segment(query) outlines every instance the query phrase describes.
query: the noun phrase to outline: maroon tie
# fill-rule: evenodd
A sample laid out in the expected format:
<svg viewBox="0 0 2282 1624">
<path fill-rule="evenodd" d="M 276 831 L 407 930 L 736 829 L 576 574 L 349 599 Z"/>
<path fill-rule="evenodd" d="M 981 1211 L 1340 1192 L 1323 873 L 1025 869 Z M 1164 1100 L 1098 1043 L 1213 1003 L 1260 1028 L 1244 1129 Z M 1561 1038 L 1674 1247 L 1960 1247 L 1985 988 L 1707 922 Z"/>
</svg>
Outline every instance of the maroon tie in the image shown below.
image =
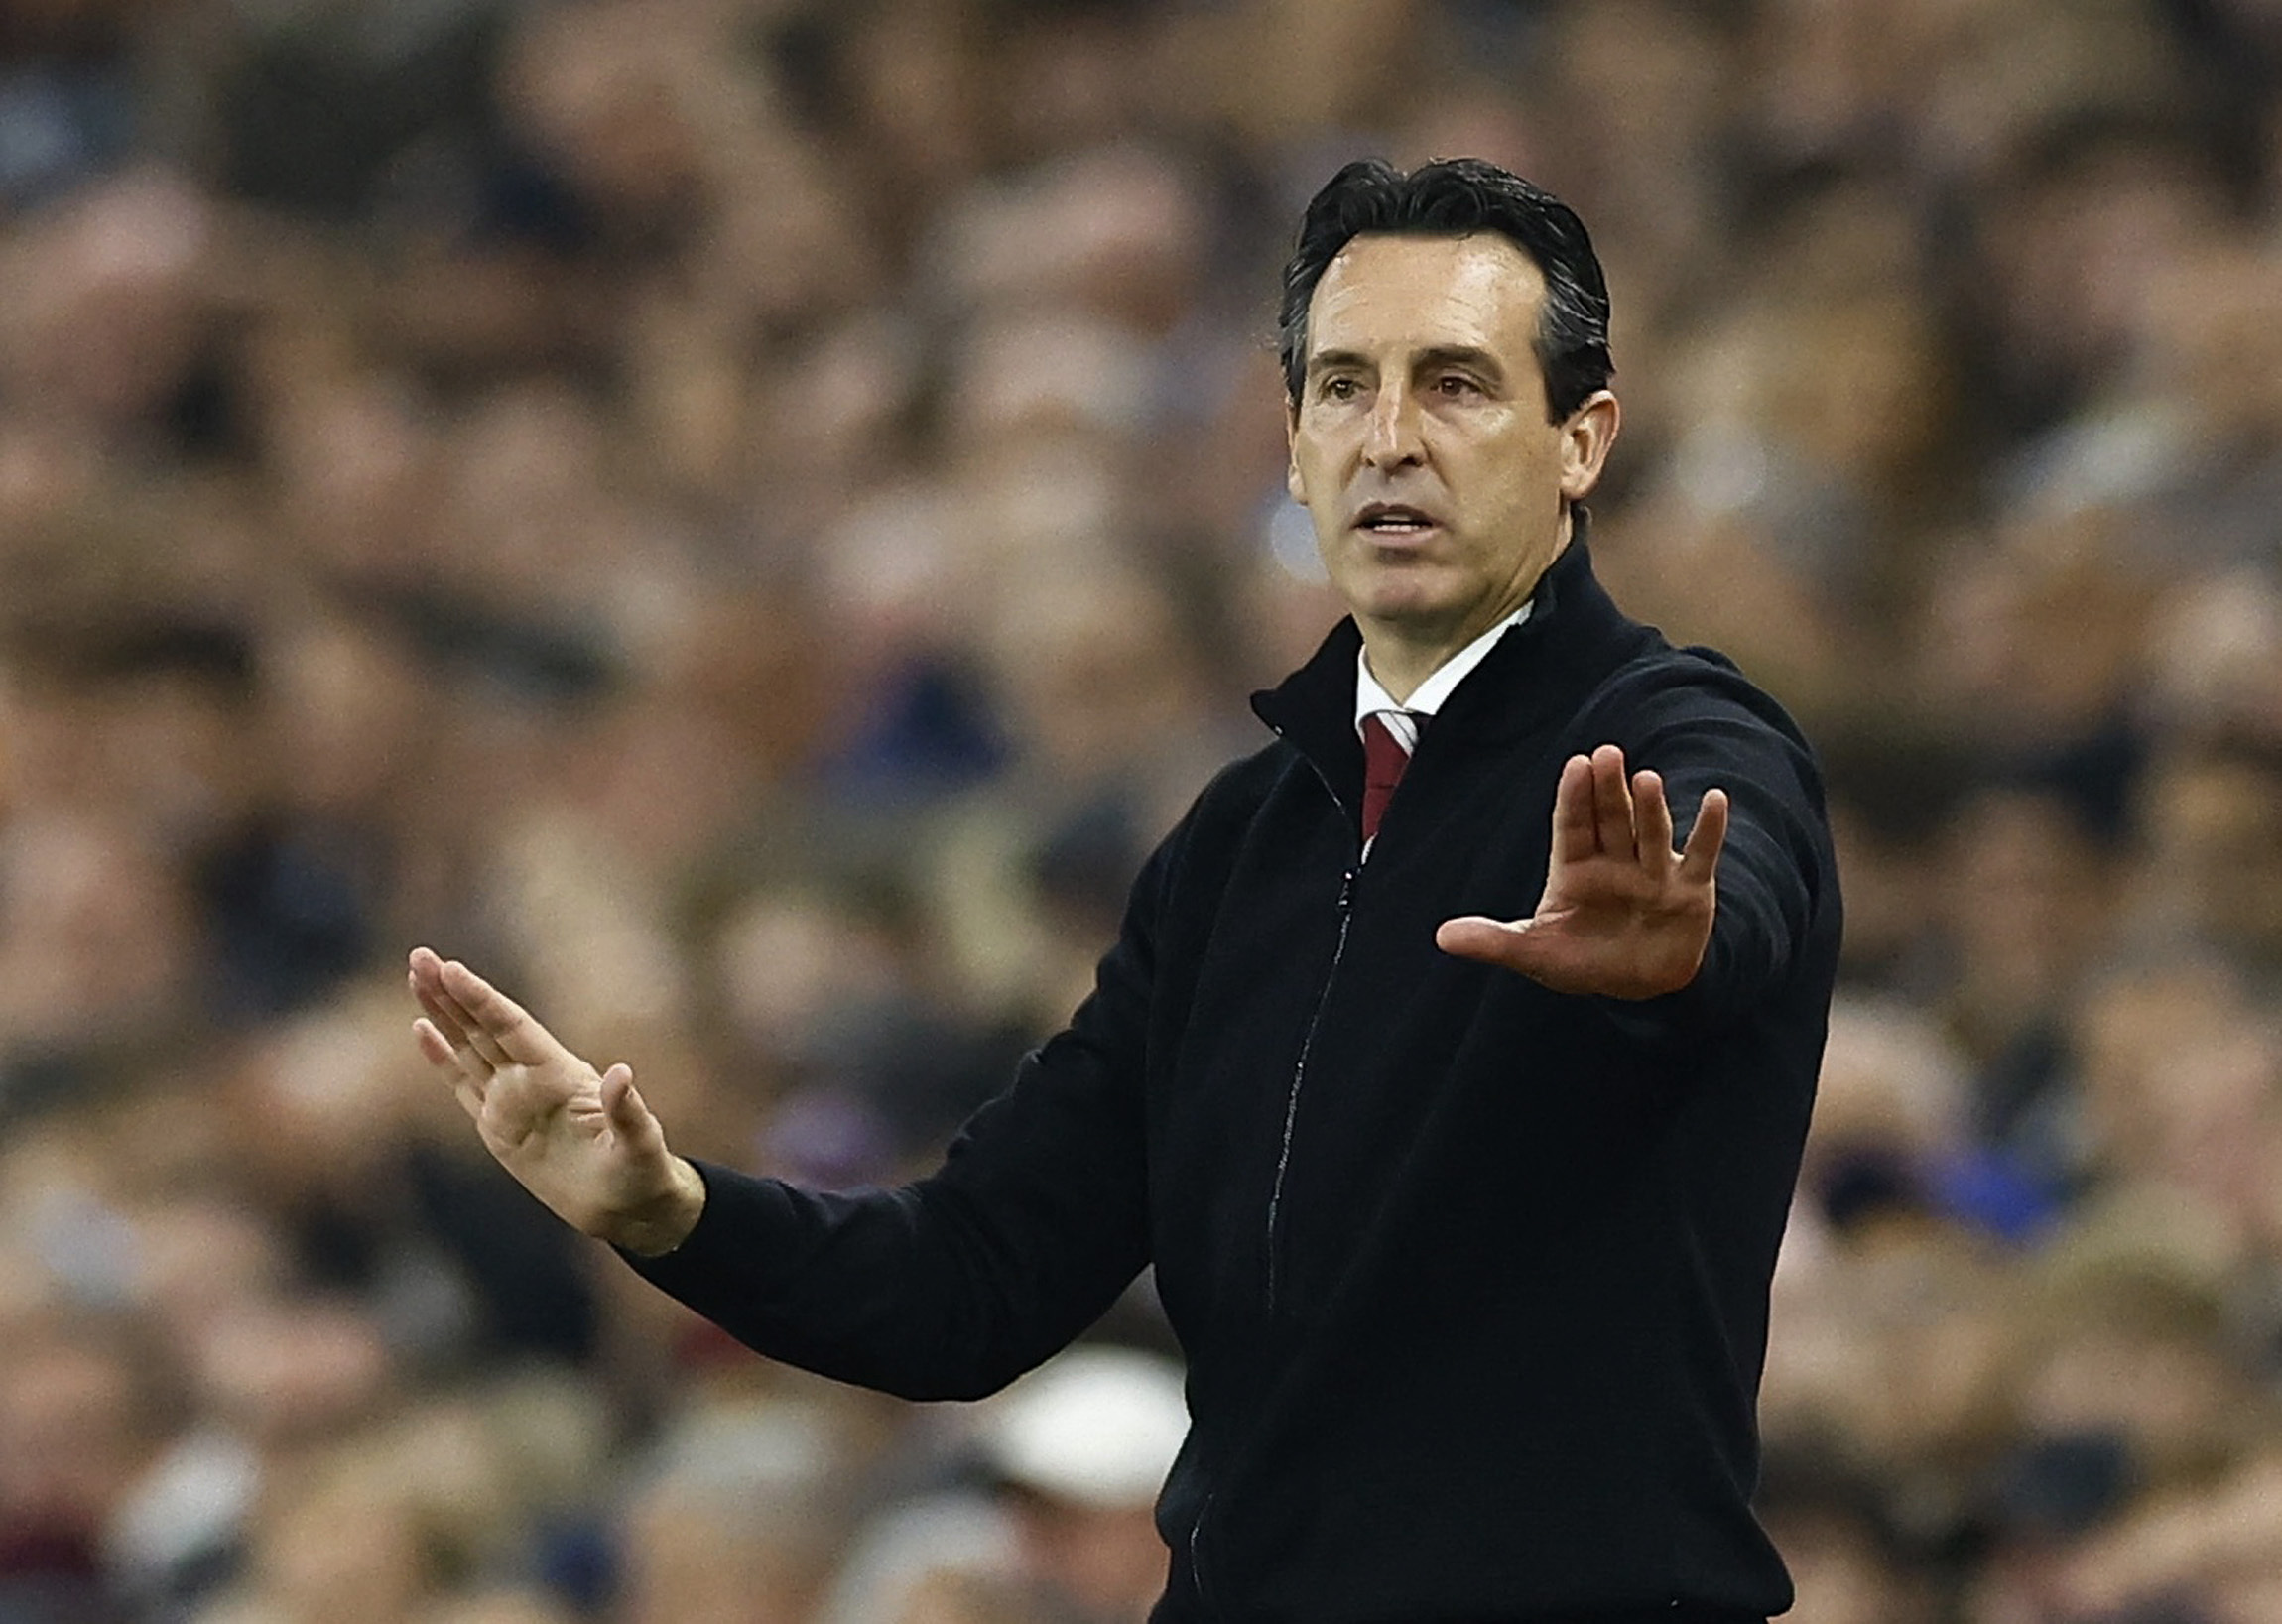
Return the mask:
<svg viewBox="0 0 2282 1624">
<path fill-rule="evenodd" d="M 1366 842 L 1374 837 L 1386 808 L 1409 762 L 1409 752 L 1376 712 L 1364 718 L 1361 725 L 1365 759 L 1365 779 L 1362 809 L 1362 831 Z"/>
</svg>

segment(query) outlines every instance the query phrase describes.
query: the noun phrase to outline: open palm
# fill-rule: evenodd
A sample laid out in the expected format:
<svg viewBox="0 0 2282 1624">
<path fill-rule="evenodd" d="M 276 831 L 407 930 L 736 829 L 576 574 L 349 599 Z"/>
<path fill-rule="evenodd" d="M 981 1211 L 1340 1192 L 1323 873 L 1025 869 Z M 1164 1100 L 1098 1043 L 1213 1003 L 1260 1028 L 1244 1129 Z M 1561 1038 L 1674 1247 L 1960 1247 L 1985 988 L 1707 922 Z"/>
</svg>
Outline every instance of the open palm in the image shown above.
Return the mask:
<svg viewBox="0 0 2282 1624">
<path fill-rule="evenodd" d="M 701 1205 L 701 1187 L 694 1171 L 669 1153 L 662 1128 L 634 1088 L 630 1068 L 620 1063 L 601 1073 L 555 1039 L 543 1025 L 466 966 L 420 947 L 410 956 L 409 985 L 423 1012 L 414 1029 L 422 1055 L 445 1074 L 490 1154 L 547 1207 L 583 1232 L 643 1251 L 666 1250 L 686 1232 L 682 1209 L 694 1191 Z"/>
<path fill-rule="evenodd" d="M 1695 977 L 1710 939 L 1716 904 L 1715 873 L 1727 823 L 1727 799 L 1719 789 L 1707 792 L 1685 849 L 1674 850 L 1674 824 L 1660 775 L 1648 769 L 1628 776 L 1622 749 L 1610 743 L 1566 762 L 1556 795 L 1547 885 L 1532 917 L 1510 923 L 1472 915 L 1448 921 L 1438 930 L 1437 944 L 1455 955 L 1499 965 L 1561 992 L 1643 1000 L 1681 989 Z"/>
</svg>

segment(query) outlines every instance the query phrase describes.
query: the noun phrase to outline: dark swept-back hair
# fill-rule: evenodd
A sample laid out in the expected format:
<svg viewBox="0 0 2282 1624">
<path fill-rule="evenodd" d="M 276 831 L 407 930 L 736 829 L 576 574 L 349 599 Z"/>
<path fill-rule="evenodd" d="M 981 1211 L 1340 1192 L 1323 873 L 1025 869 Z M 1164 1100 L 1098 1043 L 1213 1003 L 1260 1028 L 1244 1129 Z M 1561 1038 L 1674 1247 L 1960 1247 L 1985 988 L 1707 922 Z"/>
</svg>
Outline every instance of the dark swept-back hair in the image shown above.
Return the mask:
<svg viewBox="0 0 2282 1624">
<path fill-rule="evenodd" d="M 1553 422 L 1562 422 L 1608 381 L 1614 370 L 1608 343 L 1609 304 L 1603 273 L 1583 221 L 1569 206 L 1537 185 L 1480 159 L 1432 162 L 1406 174 L 1381 159 L 1348 163 L 1310 200 L 1292 257 L 1285 269 L 1279 322 L 1279 347 L 1290 402 L 1299 404 L 1305 380 L 1308 312 L 1314 291 L 1332 259 L 1356 235 L 1459 236 L 1493 230 L 1513 241 L 1539 268 L 1547 286 L 1534 344 Z"/>
</svg>

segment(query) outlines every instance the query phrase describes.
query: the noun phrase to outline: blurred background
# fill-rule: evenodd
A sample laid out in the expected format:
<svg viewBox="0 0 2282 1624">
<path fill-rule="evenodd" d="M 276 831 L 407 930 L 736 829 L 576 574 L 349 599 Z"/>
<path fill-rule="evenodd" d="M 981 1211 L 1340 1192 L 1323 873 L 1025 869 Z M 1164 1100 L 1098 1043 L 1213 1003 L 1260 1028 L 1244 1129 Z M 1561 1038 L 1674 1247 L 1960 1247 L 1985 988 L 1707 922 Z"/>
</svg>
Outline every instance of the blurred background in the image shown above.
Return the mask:
<svg viewBox="0 0 2282 1624">
<path fill-rule="evenodd" d="M 1599 567 L 1635 614 L 1728 650 L 1802 715 L 1828 761 L 1851 931 L 1817 1128 L 1775 1301 L 1764 1511 L 1801 1579 L 1801 1624 L 2274 1624 L 2282 1586 L 2282 4 L 2233 0 L 6 0 L 0 21 L 0 1622 L 16 1624 L 1091 1624 L 1138 1619 L 1163 1572 L 1145 1509 L 1180 1424 L 1169 1346 L 1144 1285 L 1084 1353 L 976 1411 L 900 1406 L 803 1378 L 733 1349 L 506 1186 L 411 1048 L 402 953 L 425 940 L 485 967 L 594 1059 L 630 1058 L 684 1151 L 838 1187 L 914 1170 L 1082 992 L 1139 858 L 1217 762 L 1260 741 L 1243 699 L 1306 654 L 1335 615 L 1283 483 L 1274 283 L 1302 202 L 1347 157 L 1489 156 L 1576 202 L 1608 262 L 1626 426 L 1592 536 Z"/>
</svg>

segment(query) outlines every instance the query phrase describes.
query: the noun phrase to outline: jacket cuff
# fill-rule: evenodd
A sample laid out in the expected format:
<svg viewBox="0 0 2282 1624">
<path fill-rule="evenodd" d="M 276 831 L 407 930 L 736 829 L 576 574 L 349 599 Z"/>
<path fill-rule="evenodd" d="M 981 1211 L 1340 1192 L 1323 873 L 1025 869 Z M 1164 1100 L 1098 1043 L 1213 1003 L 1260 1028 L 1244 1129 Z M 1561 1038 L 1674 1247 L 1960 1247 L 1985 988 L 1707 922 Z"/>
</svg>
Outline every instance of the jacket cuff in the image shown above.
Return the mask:
<svg viewBox="0 0 2282 1624">
<path fill-rule="evenodd" d="M 742 1228 L 733 1209 L 753 1205 L 753 1192 L 737 1189 L 739 1183 L 754 1187 L 762 1183 L 695 1159 L 688 1159 L 705 1187 L 706 1198 L 695 1226 L 672 1251 L 648 1257 L 612 1243 L 611 1247 L 637 1274 L 672 1295 L 680 1296 L 678 1287 L 700 1280 L 717 1278 L 732 1252 L 750 1253 L 749 1239 L 741 1244 L 733 1236 Z"/>
<path fill-rule="evenodd" d="M 1723 1000 L 1718 990 L 1724 981 L 1722 944 L 1715 931 L 1696 974 L 1686 986 L 1654 998 L 1632 1000 L 1603 996 L 1593 999 L 1605 1021 L 1627 1039 L 1650 1047 L 1680 1043 L 1718 1025 Z"/>
</svg>

